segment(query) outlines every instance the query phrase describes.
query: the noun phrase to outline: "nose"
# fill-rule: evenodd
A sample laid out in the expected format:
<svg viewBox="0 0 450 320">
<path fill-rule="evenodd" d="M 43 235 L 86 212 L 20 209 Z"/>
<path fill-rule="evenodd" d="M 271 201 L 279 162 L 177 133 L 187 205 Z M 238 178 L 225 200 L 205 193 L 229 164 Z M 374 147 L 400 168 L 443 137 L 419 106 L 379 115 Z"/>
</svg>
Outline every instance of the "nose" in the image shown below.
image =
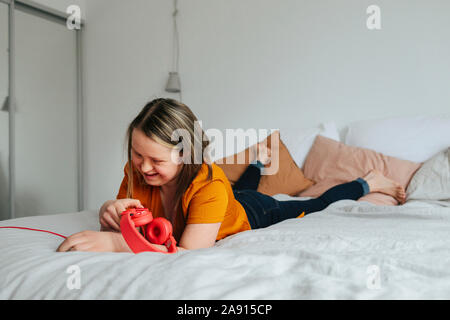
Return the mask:
<svg viewBox="0 0 450 320">
<path fill-rule="evenodd" d="M 146 172 L 151 172 L 153 171 L 153 167 L 151 166 L 150 162 L 149 162 L 145 160 L 144 160 L 141 165 L 141 171 L 145 173 Z"/>
</svg>

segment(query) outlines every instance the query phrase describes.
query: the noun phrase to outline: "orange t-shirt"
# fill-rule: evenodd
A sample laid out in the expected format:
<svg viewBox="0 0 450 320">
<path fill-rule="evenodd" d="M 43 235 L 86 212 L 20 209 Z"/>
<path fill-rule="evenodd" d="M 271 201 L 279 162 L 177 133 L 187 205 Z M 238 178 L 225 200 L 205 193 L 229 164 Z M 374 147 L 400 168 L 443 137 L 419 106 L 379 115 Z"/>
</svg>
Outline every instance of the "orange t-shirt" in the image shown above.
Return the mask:
<svg viewBox="0 0 450 320">
<path fill-rule="evenodd" d="M 251 229 L 245 210 L 239 202 L 235 199 L 230 182 L 221 168 L 212 162 L 212 180 L 205 181 L 208 175 L 208 165 L 204 162 L 199 172 L 185 192 L 182 198 L 182 207 L 184 218 L 187 216 L 187 224 L 217 223 L 221 224 L 216 240 L 219 240 L 233 234 Z M 149 209 L 152 213 L 154 217 L 165 217 L 160 194 L 160 187 L 148 185 L 138 178 L 140 174 L 133 166 L 133 199 L 138 199 L 144 207 Z M 123 199 L 127 197 L 128 180 L 127 173 L 128 162 L 123 169 L 125 175 L 116 198 Z M 184 222 L 173 225 L 175 238 L 183 232 L 185 226 Z"/>
</svg>

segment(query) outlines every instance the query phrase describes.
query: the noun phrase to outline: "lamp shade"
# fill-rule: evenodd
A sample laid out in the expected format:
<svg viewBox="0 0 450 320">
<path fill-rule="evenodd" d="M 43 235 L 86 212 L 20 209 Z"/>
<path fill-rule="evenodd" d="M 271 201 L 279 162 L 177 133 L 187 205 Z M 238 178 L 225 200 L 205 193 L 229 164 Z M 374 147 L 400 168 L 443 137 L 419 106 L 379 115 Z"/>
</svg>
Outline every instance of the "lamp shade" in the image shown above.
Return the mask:
<svg viewBox="0 0 450 320">
<path fill-rule="evenodd" d="M 166 90 L 168 92 L 174 93 L 178 93 L 182 90 L 181 89 L 179 74 L 176 72 L 170 72 L 169 74 L 169 78 L 167 83 Z"/>
</svg>

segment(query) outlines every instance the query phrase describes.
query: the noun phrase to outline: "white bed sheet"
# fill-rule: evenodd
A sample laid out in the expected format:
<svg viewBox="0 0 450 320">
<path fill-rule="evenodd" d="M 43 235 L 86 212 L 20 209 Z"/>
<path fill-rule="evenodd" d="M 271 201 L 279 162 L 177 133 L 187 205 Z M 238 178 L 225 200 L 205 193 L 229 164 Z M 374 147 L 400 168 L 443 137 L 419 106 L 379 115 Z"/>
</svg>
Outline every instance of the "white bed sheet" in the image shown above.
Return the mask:
<svg viewBox="0 0 450 320">
<path fill-rule="evenodd" d="M 450 299 L 450 209 L 447 203 L 436 203 L 409 201 L 403 206 L 378 206 L 365 202 L 343 200 L 334 203 L 324 210 L 299 219 L 290 219 L 264 229 L 247 231 L 231 236 L 216 243 L 215 247 L 168 255 L 148 252 L 136 255 L 128 253 L 85 253 L 81 252 L 59 253 L 54 252 L 63 239 L 49 234 L 20 230 L 0 229 L 0 299 Z M 68 235 L 84 230 L 98 230 L 97 211 L 84 212 L 25 218 L 0 222 L 0 227 L 9 225 L 45 229 Z M 69 289 L 67 282 L 72 275 L 66 271 L 72 265 L 79 266 L 81 289 Z M 288 196 L 277 195 L 278 200 L 296 199 Z"/>
</svg>

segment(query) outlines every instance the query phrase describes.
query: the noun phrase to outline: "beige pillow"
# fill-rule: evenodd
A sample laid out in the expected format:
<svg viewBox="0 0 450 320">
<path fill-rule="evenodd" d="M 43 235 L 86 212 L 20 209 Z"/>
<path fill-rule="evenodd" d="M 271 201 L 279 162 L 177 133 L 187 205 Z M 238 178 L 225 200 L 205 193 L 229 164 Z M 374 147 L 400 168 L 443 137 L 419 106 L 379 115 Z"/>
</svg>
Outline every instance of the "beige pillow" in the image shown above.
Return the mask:
<svg viewBox="0 0 450 320">
<path fill-rule="evenodd" d="M 407 199 L 422 200 L 427 200 L 450 201 L 450 147 L 449 147 L 435 155 L 425 162 L 413 177 L 409 185 L 406 193 Z"/>
<path fill-rule="evenodd" d="M 418 163 L 400 159 L 384 155 L 373 150 L 345 145 L 344 143 L 340 142 L 318 135 L 304 163 L 303 170 L 305 177 L 317 183 L 296 196 L 303 197 L 318 197 L 333 186 L 344 183 L 349 182 L 365 175 L 372 169 L 379 169 L 385 176 L 398 182 L 406 189 L 415 172 L 421 167 L 422 163 Z M 357 201 L 367 201 L 379 205 L 398 205 L 398 201 L 394 197 L 380 193 L 370 193 L 362 197 Z"/>
<path fill-rule="evenodd" d="M 267 174 L 261 176 L 260 182 L 257 191 L 271 196 L 280 193 L 291 195 L 295 195 L 311 186 L 314 183 L 310 180 L 305 178 L 301 169 L 296 165 L 287 148 L 280 138 L 280 131 L 277 130 L 261 142 L 268 144 L 267 147 L 271 149 L 272 154 L 271 159 L 271 163 L 278 160 L 278 166 L 269 164 L 265 166 L 267 170 Z M 214 162 L 221 167 L 232 185 L 239 179 L 253 159 L 250 150 L 252 146 L 240 152 Z M 244 159 L 243 164 L 238 164 L 238 159 Z"/>
</svg>

